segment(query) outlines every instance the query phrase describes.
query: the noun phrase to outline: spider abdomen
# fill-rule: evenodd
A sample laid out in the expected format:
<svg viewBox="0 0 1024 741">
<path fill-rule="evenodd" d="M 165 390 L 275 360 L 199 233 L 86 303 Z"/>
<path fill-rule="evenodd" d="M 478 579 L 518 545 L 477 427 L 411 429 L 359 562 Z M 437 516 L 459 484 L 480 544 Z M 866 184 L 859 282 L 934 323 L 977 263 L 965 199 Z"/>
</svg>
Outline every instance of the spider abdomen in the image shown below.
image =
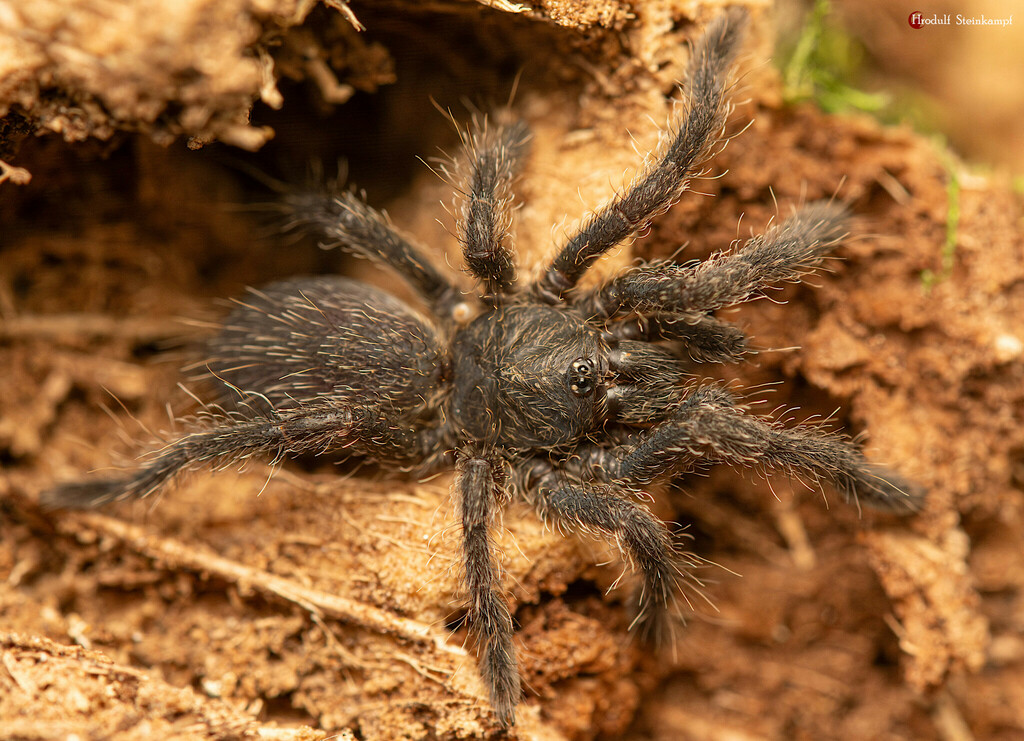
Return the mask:
<svg viewBox="0 0 1024 741">
<path fill-rule="evenodd" d="M 326 395 L 364 407 L 380 407 L 410 422 L 423 416 L 440 396 L 444 351 L 433 325 L 390 294 L 361 282 L 334 276 L 293 278 L 250 291 L 225 321 L 222 331 L 209 344 L 212 356 L 208 363 L 212 375 L 223 385 L 225 400 L 237 399 L 241 391 L 247 403 L 253 403 L 252 395 L 262 396 L 276 409 L 287 409 Z"/>
</svg>

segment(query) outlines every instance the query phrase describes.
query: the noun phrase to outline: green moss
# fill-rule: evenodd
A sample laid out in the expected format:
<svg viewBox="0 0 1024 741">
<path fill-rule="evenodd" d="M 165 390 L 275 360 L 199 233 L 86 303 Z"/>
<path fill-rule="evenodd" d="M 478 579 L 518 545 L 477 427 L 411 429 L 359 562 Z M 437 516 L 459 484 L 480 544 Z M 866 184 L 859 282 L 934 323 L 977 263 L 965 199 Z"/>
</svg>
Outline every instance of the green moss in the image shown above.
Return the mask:
<svg viewBox="0 0 1024 741">
<path fill-rule="evenodd" d="M 864 60 L 864 48 L 851 36 L 829 21 L 831 10 L 831 0 L 816 0 L 794 42 L 781 44 L 781 57 L 784 61 L 782 68 L 784 98 L 789 103 L 812 100 L 827 112 L 863 111 L 876 113 L 884 109 L 891 100 L 885 93 L 871 93 L 858 89 L 853 83 Z"/>
<path fill-rule="evenodd" d="M 788 43 L 780 43 L 784 97 L 787 103 L 813 101 L 823 110 L 830 113 L 858 111 L 870 113 L 884 122 L 907 121 L 918 131 L 927 132 L 934 127 L 928 124 L 936 119 L 928 100 L 919 96 L 908 95 L 894 101 L 888 94 L 865 92 L 856 86 L 867 56 L 859 42 L 831 21 L 831 0 L 815 0 L 795 38 Z M 957 160 L 941 135 L 935 135 L 936 147 L 947 174 L 947 198 L 946 231 L 937 268 L 921 271 L 922 289 L 926 292 L 952 275 L 959 233 L 961 185 Z M 1024 177 L 1017 186 L 1024 192 Z"/>
</svg>

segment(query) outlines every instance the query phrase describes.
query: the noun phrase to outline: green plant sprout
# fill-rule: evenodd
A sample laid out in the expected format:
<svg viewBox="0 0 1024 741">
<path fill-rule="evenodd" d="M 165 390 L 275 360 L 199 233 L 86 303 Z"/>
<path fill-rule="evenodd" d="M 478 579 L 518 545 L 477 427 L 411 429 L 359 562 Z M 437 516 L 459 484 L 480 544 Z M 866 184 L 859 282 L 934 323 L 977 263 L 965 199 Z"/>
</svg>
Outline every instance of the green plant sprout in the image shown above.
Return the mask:
<svg viewBox="0 0 1024 741">
<path fill-rule="evenodd" d="M 866 92 L 853 87 L 848 81 L 854 78 L 863 61 L 863 50 L 852 37 L 827 21 L 832 9 L 830 0 L 816 0 L 789 54 L 782 55 L 787 59 L 782 68 L 784 98 L 788 104 L 812 99 L 823 110 L 829 113 L 856 111 L 878 113 L 891 101 L 887 94 Z"/>
</svg>

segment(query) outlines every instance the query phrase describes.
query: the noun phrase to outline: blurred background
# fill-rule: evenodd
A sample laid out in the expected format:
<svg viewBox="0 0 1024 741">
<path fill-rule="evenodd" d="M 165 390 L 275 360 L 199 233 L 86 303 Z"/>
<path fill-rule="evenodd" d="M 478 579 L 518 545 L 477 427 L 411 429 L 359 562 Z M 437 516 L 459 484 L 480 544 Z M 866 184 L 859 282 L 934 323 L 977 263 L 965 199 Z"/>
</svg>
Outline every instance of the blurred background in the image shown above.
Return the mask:
<svg viewBox="0 0 1024 741">
<path fill-rule="evenodd" d="M 1024 191 L 1024 3 L 1012 0 L 779 0 L 780 48 L 778 58 L 789 98 L 813 97 L 826 109 L 837 111 L 865 110 L 890 123 L 908 122 L 918 131 L 939 135 L 967 162 L 1013 176 L 1017 191 Z M 927 18 L 949 16 L 950 25 L 927 25 L 915 30 L 908 20 L 915 10 Z M 1008 25 L 957 25 L 957 15 L 972 19 L 1012 19 Z"/>
</svg>

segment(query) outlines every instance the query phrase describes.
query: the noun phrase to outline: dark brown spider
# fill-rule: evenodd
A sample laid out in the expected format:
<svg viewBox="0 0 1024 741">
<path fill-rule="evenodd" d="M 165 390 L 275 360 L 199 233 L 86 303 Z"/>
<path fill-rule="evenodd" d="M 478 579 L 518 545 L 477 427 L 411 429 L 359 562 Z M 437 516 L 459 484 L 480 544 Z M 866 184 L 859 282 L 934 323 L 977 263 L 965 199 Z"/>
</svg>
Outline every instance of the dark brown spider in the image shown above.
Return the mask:
<svg viewBox="0 0 1024 741">
<path fill-rule="evenodd" d="M 500 723 L 510 726 L 522 692 L 512 639 L 514 629 L 490 539 L 498 510 L 514 495 L 530 501 L 545 520 L 570 529 L 599 531 L 614 539 L 641 576 L 638 624 L 658 634 L 668 627 L 678 593 L 698 559 L 677 549 L 668 528 L 635 498 L 639 486 L 708 461 L 767 468 L 829 480 L 847 498 L 898 511 L 913 511 L 923 494 L 894 474 L 870 464 L 848 440 L 809 428 L 790 429 L 741 411 L 722 385 L 693 385 L 678 351 L 704 363 L 738 361 L 746 351 L 746 338 L 738 328 L 713 316 L 716 309 L 748 300 L 774 283 L 796 280 L 814 268 L 845 233 L 845 209 L 831 202 L 812 203 L 735 251 L 718 254 L 698 264 L 650 263 L 624 270 L 593 291 L 576 288 L 578 281 L 600 255 L 640 231 L 676 201 L 724 139 L 729 71 L 740 44 L 747 15 L 733 9 L 715 20 L 695 45 L 682 93 L 688 109 L 671 131 L 659 156 L 627 189 L 587 220 L 533 283 L 518 283 L 508 234 L 511 181 L 530 138 L 526 126 L 476 127 L 466 138 L 468 163 L 460 230 L 466 268 L 483 286 L 478 296 L 468 297 L 383 218 L 354 194 L 292 196 L 288 201 L 297 222 L 314 227 L 347 250 L 390 266 L 421 294 L 434 313 L 427 319 L 378 288 L 340 277 L 293 278 L 250 292 L 211 342 L 210 374 L 220 386 L 222 412 L 208 412 L 202 425 L 156 452 L 133 473 L 64 484 L 43 497 L 49 506 L 82 507 L 149 496 L 189 469 L 218 467 L 262 455 L 276 460 L 296 454 L 352 454 L 422 476 L 454 465 L 469 625 L 478 643 L 480 670 Z"/>
</svg>

